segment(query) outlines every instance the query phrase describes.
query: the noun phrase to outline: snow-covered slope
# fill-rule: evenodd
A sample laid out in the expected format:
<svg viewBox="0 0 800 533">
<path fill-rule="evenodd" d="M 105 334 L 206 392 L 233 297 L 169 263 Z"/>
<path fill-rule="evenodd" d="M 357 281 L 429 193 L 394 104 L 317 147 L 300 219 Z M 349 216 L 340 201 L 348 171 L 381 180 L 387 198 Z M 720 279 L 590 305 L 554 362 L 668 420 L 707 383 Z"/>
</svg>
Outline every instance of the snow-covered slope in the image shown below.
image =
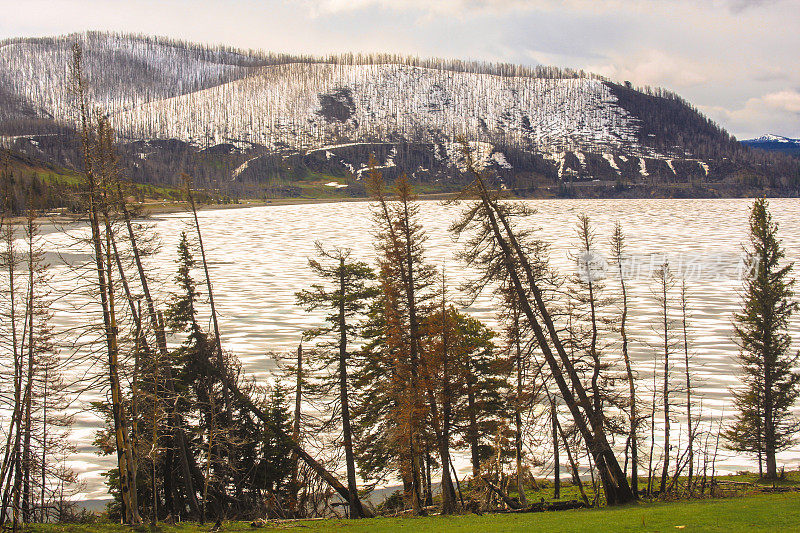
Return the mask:
<svg viewBox="0 0 800 533">
<path fill-rule="evenodd" d="M 308 150 L 344 140 L 402 140 L 422 142 L 465 136 L 474 139 L 494 139 L 522 146 L 574 149 L 591 147 L 618 150 L 624 147 L 633 148 L 636 142 L 636 125 L 601 81 L 590 79 L 541 79 L 439 71 L 434 69 L 394 64 L 367 65 L 292 64 L 265 68 L 245 78 L 186 95 L 153 102 L 111 115 L 119 129 L 135 137 L 176 138 L 197 143 L 220 142 L 226 139 L 241 139 L 275 148 L 289 146 Z"/>
<path fill-rule="evenodd" d="M 72 118 L 72 96 L 68 93 L 72 42 L 81 42 L 85 72 L 94 102 L 111 115 L 120 133 L 137 138 L 173 138 L 208 146 L 226 139 L 244 139 L 271 147 L 313 148 L 344 140 L 397 140 L 430 141 L 462 135 L 475 139 L 495 139 L 529 147 L 567 149 L 601 147 L 615 150 L 636 142 L 636 126 L 601 80 L 586 78 L 541 78 L 452 71 L 401 64 L 346 64 L 295 62 L 264 67 L 270 58 L 227 51 L 194 48 L 161 40 L 102 34 L 86 34 L 62 38 L 8 42 L 0 46 L 0 82 L 12 105 L 0 105 L 0 117 L 34 115 L 67 122 Z"/>
<path fill-rule="evenodd" d="M 121 110 L 143 102 L 184 94 L 244 76 L 256 60 L 239 54 L 222 50 L 189 47 L 159 39 L 123 36 L 103 33 L 87 33 L 54 38 L 12 40 L 0 43 L 0 86 L 3 92 L 15 96 L 40 116 L 68 119 L 73 99 L 69 92 L 73 43 L 80 43 L 83 53 L 83 66 L 89 89 L 95 102 L 105 110 Z M 0 98 L 0 117 L 12 115 L 15 109 L 3 106 Z"/>
</svg>

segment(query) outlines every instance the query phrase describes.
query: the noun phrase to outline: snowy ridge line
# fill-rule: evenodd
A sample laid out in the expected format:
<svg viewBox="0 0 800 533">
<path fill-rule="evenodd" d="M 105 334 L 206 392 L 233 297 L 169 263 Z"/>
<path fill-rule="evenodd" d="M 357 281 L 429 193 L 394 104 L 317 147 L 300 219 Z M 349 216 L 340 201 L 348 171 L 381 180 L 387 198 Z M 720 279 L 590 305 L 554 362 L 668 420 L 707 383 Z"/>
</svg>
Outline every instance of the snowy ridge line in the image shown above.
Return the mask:
<svg viewBox="0 0 800 533">
<path fill-rule="evenodd" d="M 783 136 L 772 134 L 766 134 L 757 138 L 744 141 L 751 143 L 768 142 L 774 142 L 792 144 L 796 144 L 800 145 L 800 139 L 795 139 Z"/>
</svg>

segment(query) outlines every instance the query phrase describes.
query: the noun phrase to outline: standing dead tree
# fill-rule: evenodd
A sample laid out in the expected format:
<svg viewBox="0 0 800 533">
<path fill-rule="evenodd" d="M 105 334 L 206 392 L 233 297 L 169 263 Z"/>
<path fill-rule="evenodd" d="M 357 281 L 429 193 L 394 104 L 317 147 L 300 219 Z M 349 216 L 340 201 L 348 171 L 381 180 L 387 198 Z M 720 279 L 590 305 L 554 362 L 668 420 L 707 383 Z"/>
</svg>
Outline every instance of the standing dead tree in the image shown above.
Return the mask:
<svg viewBox="0 0 800 533">
<path fill-rule="evenodd" d="M 140 524 L 135 477 L 136 468 L 123 401 L 119 370 L 119 346 L 113 283 L 112 278 L 113 261 L 111 225 L 106 189 L 114 177 L 115 169 L 110 153 L 108 123 L 98 112 L 92 110 L 88 102 L 86 81 L 82 71 L 82 52 L 79 44 L 73 47 L 71 69 L 72 91 L 77 103 L 77 122 L 82 151 L 82 169 L 85 180 L 86 209 L 89 221 L 97 280 L 97 286 L 102 312 L 108 359 L 108 368 L 117 456 L 126 523 Z"/>
<path fill-rule="evenodd" d="M 21 442 L 23 430 L 23 417 L 24 341 L 24 332 L 20 330 L 20 317 L 19 307 L 21 296 L 18 286 L 18 271 L 22 264 L 22 257 L 16 246 L 16 237 L 14 228 L 9 222 L 2 226 L 3 249 L 0 260 L 7 276 L 5 294 L 8 304 L 4 306 L 3 321 L 4 336 L 7 337 L 12 358 L 12 381 L 13 385 L 12 414 L 5 445 L 5 450 L 0 477 L 0 487 L 2 491 L 2 508 L 0 508 L 0 523 L 6 523 L 9 509 L 12 514 L 12 526 L 16 531 L 19 523 L 19 488 L 16 481 L 21 459 Z"/>
<path fill-rule="evenodd" d="M 671 443 L 671 423 L 672 419 L 670 397 L 672 390 L 671 375 L 672 365 L 670 357 L 676 349 L 673 331 L 675 327 L 674 320 L 670 317 L 671 305 L 671 298 L 670 291 L 674 288 L 675 280 L 668 261 L 664 261 L 654 272 L 654 279 L 655 283 L 654 292 L 659 308 L 659 334 L 661 338 L 661 351 L 663 368 L 661 396 L 663 404 L 664 435 L 663 446 L 663 460 L 660 484 L 660 493 L 666 492 L 669 475 Z"/>
<path fill-rule="evenodd" d="M 629 394 L 628 403 L 629 432 L 628 441 L 628 447 L 630 451 L 631 475 L 631 489 L 634 495 L 638 497 L 638 450 L 639 446 L 637 434 L 639 421 L 637 409 L 636 379 L 632 367 L 629 351 L 629 341 L 627 331 L 628 307 L 628 295 L 625 277 L 626 273 L 624 268 L 625 254 L 625 238 L 621 225 L 616 222 L 610 242 L 611 246 L 612 261 L 616 266 L 620 284 L 622 309 L 619 324 L 619 331 L 621 342 L 621 350 L 624 361 Z"/>
<path fill-rule="evenodd" d="M 427 395 L 427 404 L 442 465 L 443 513 L 451 513 L 456 508 L 455 490 L 448 466 L 449 451 L 442 426 L 442 415 L 433 390 L 425 380 L 427 373 L 421 352 L 422 328 L 426 300 L 430 300 L 435 271 L 424 262 L 423 244 L 426 237 L 417 221 L 418 208 L 408 179 L 402 176 L 396 184 L 397 202 L 389 202 L 381 176 L 372 163 L 370 173 L 370 193 L 376 204 L 375 217 L 381 239 L 381 249 L 386 267 L 390 268 L 399 280 L 403 319 L 407 322 L 408 330 L 407 340 L 410 375 L 409 390 L 412 396 L 411 410 L 416 413 L 422 412 L 422 394 Z M 412 418 L 412 423 L 408 425 L 412 484 L 412 504 L 415 514 L 424 514 L 421 504 L 422 485 L 420 478 L 422 453 L 420 447 L 420 430 Z"/>
</svg>

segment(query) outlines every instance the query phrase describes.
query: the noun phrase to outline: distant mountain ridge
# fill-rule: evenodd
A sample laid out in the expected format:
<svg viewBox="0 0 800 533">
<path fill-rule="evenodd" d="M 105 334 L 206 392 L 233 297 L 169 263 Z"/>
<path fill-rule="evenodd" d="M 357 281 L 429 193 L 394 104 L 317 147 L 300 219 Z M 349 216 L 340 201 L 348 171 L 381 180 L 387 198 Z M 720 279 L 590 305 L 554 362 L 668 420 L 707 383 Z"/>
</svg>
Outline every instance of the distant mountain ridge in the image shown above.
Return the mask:
<svg viewBox="0 0 800 533">
<path fill-rule="evenodd" d="M 201 181 L 241 192 L 267 187 L 276 195 L 302 194 L 301 180 L 336 178 L 342 182 L 338 194 L 363 195 L 362 176 L 372 155 L 388 178 L 405 173 L 429 188 L 448 189 L 462 171 L 457 140 L 468 139 L 477 152 L 481 165 L 497 174 L 505 188 L 523 191 L 538 187 L 613 182 L 621 187 L 662 185 L 694 187 L 711 183 L 762 183 L 785 189 L 798 186 L 797 169 L 778 156 L 749 150 L 677 95 L 663 90 L 640 89 L 577 70 L 413 58 L 390 55 L 344 55 L 319 58 L 206 46 L 147 36 L 103 33 L 89 33 L 50 38 L 9 40 L 0 43 L 0 141 L 13 150 L 67 166 L 75 166 L 75 152 L 67 144 L 72 114 L 68 67 L 73 43 L 80 42 L 92 100 L 107 113 L 118 132 L 127 173 L 142 183 L 174 183 L 181 172 L 193 172 Z"/>
<path fill-rule="evenodd" d="M 783 136 L 771 134 L 767 134 L 760 137 L 753 139 L 745 140 L 741 142 L 752 143 L 775 142 L 781 143 L 800 144 L 800 139 L 795 139 Z"/>
<path fill-rule="evenodd" d="M 742 143 L 753 148 L 773 152 L 777 152 L 800 158 L 800 139 L 791 138 L 783 136 L 771 134 L 767 134 L 754 139 L 743 140 Z"/>
</svg>

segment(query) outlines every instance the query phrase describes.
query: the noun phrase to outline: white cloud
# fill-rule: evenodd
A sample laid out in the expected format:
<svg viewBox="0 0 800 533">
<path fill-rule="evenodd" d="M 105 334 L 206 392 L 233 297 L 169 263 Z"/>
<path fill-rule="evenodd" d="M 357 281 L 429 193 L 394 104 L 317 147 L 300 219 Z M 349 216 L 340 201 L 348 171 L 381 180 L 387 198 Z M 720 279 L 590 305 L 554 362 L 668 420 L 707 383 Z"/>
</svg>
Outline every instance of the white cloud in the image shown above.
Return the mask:
<svg viewBox="0 0 800 533">
<path fill-rule="evenodd" d="M 782 0 L 304 0 L 306 4 L 312 7 L 317 13 L 351 11 L 374 7 L 399 11 L 406 10 L 424 11 L 441 14 L 460 15 L 468 15 L 492 13 L 505 13 L 524 10 L 528 11 L 577 10 L 600 12 L 611 12 L 620 10 L 631 11 L 646 11 L 656 8 L 682 6 L 692 6 L 702 9 L 714 9 L 725 8 L 737 13 L 752 8 L 757 8 L 777 3 Z"/>
<path fill-rule="evenodd" d="M 764 133 L 776 133 L 800 138 L 800 91 L 792 89 L 787 89 L 748 99 L 741 108 L 729 109 L 719 106 L 709 106 L 702 108 L 705 113 L 726 125 L 732 130 L 740 132 L 738 137 L 745 138 L 758 136 Z"/>
<path fill-rule="evenodd" d="M 630 53 L 611 52 L 603 63 L 588 65 L 586 69 L 608 77 L 615 80 L 628 80 L 637 85 L 650 85 L 671 87 L 675 89 L 682 89 L 710 82 L 718 69 L 691 58 L 670 54 L 663 50 L 652 48 Z"/>
<path fill-rule="evenodd" d="M 788 90 L 769 94 L 760 99 L 752 99 L 747 103 L 756 102 L 768 108 L 780 111 L 784 111 L 791 113 L 800 114 L 800 92 L 792 90 Z"/>
</svg>

